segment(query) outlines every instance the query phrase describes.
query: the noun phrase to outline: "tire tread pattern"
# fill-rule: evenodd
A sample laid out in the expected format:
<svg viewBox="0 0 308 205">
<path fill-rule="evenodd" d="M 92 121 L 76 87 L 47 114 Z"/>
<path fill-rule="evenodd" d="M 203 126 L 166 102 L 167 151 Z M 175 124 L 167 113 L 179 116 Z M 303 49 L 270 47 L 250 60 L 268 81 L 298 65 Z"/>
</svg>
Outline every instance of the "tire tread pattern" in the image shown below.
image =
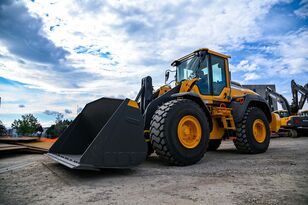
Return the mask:
<svg viewBox="0 0 308 205">
<path fill-rule="evenodd" d="M 246 124 L 248 117 L 249 113 L 253 110 L 253 107 L 248 107 L 248 108 L 245 113 L 241 122 L 239 122 L 236 128 L 236 135 L 237 137 L 235 141 L 234 142 L 235 147 L 241 152 L 246 153 L 253 153 L 253 151 L 248 140 L 248 137 L 246 133 L 247 129 L 246 128 Z"/>
<path fill-rule="evenodd" d="M 168 112 L 170 112 L 173 108 L 173 106 L 180 103 L 184 103 L 191 102 L 191 100 L 185 99 L 175 99 L 177 100 L 172 100 L 164 104 L 157 109 L 154 114 L 151 121 L 150 126 L 150 135 L 151 143 L 155 151 L 159 157 L 165 161 L 166 161 L 171 164 L 181 166 L 186 165 L 185 163 L 178 160 L 173 157 L 168 148 L 166 142 L 166 138 L 164 134 L 166 130 L 165 126 L 165 122 L 167 118 Z"/>
</svg>

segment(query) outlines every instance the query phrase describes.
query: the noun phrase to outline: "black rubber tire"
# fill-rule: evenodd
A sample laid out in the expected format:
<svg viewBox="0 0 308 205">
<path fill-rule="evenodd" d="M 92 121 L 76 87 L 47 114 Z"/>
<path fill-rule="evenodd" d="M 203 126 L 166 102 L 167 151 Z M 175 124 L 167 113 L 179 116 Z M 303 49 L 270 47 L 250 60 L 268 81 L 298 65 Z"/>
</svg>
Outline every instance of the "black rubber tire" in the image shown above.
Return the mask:
<svg viewBox="0 0 308 205">
<path fill-rule="evenodd" d="M 158 108 L 152 118 L 150 126 L 150 135 L 151 143 L 154 149 L 158 156 L 168 162 L 169 164 L 183 166 L 194 164 L 201 160 L 205 153 L 207 148 L 209 137 L 209 124 L 207 119 L 202 108 L 198 104 L 191 100 L 185 99 L 178 99 L 167 102 Z M 202 130 L 202 134 L 200 143 L 193 149 L 189 149 L 183 146 L 180 142 L 177 135 L 177 127 L 180 120 L 187 115 L 191 115 L 198 119 L 200 123 Z"/>
<path fill-rule="evenodd" d="M 290 129 L 288 135 L 289 133 L 289 137 L 294 138 L 298 138 L 299 137 L 298 132 L 294 129 Z"/>
<path fill-rule="evenodd" d="M 236 146 L 237 150 L 243 153 L 249 153 L 254 154 L 261 153 L 265 152 L 268 148 L 270 141 L 270 132 L 269 123 L 264 112 L 260 109 L 256 107 L 249 107 L 246 111 L 241 122 L 237 123 L 236 124 L 236 140 L 234 140 L 234 145 Z M 266 136 L 265 140 L 261 143 L 257 142 L 254 138 L 253 133 L 253 123 L 256 119 L 260 119 L 264 122 L 266 129 Z"/>
<path fill-rule="evenodd" d="M 219 147 L 221 145 L 222 139 L 212 139 L 214 140 L 209 140 L 207 151 L 216 151 Z"/>
</svg>

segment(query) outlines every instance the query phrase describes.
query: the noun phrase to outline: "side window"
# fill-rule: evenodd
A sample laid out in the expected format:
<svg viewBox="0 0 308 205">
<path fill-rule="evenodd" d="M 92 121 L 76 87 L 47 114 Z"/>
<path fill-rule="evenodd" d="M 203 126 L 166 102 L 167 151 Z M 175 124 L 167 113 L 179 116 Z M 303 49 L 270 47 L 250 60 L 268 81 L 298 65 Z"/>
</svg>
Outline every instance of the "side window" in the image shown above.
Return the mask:
<svg viewBox="0 0 308 205">
<path fill-rule="evenodd" d="M 226 79 L 225 66 L 224 59 L 220 57 L 212 55 L 211 58 L 212 71 L 213 79 L 213 95 L 217 95 L 216 96 L 220 94 L 224 87 L 226 87 Z"/>
<path fill-rule="evenodd" d="M 205 95 L 209 95 L 210 93 L 210 84 L 208 63 L 208 55 L 206 55 L 202 61 L 201 61 L 198 69 L 196 73 L 196 74 L 199 79 L 199 81 L 195 84 L 197 85 L 199 89 L 201 94 Z"/>
</svg>

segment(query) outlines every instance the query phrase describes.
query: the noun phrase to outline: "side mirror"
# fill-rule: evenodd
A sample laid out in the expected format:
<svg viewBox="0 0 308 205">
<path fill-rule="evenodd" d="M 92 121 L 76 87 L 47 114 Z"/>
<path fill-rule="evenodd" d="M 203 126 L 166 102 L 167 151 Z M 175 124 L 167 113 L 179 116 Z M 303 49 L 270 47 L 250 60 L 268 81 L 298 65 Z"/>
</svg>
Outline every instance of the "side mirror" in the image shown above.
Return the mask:
<svg viewBox="0 0 308 205">
<path fill-rule="evenodd" d="M 166 84 L 169 78 L 170 71 L 168 69 L 165 73 L 165 84 Z"/>
</svg>

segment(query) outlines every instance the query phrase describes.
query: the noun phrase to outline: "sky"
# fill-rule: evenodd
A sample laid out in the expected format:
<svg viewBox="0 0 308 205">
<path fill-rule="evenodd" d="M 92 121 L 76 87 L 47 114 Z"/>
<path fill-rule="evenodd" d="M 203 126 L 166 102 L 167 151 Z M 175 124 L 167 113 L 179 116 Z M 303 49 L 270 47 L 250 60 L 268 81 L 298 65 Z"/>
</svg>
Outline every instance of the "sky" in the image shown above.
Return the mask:
<svg viewBox="0 0 308 205">
<path fill-rule="evenodd" d="M 245 84 L 275 84 L 278 92 L 291 99 L 290 81 L 294 79 L 298 84 L 304 85 L 308 80 L 308 0 L 251 0 L 205 0 L 193 1 L 175 0 L 156 1 L 90 0 L 31 0 L 0 0 L 0 95 L 1 99 L 0 120 L 8 127 L 23 114 L 31 113 L 35 115 L 44 127 L 54 123 L 57 114 L 62 113 L 64 118 L 73 119 L 85 104 L 101 97 L 134 98 L 139 90 L 142 77 L 151 75 L 155 89 L 164 83 L 164 71 L 171 68 L 170 63 L 174 60 L 199 48 L 208 48 L 231 56 L 230 65 L 233 80 Z"/>
</svg>

